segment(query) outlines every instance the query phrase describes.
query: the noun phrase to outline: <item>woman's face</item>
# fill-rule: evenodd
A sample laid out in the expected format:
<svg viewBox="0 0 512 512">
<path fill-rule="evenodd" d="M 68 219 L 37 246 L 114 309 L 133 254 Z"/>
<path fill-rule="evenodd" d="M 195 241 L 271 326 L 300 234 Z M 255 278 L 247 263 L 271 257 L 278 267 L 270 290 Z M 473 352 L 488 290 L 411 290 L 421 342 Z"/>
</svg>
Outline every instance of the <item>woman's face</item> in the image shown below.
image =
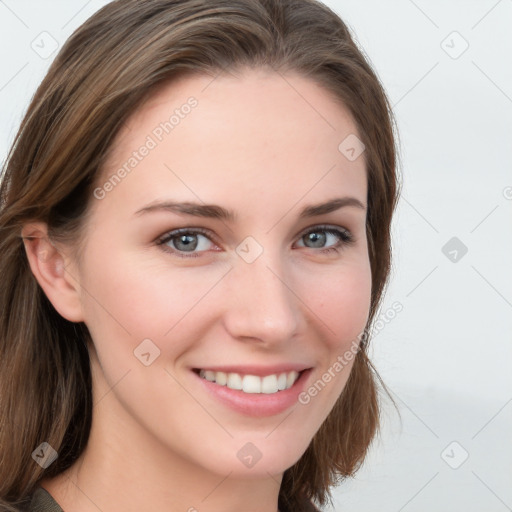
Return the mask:
<svg viewBox="0 0 512 512">
<path fill-rule="evenodd" d="M 353 118 L 324 89 L 297 75 L 248 70 L 237 78 L 229 75 L 185 77 L 158 91 L 124 126 L 95 191 L 81 265 L 68 268 L 80 283 L 82 314 L 94 342 L 91 351 L 95 398 L 94 421 L 111 443 L 127 443 L 135 460 L 154 456 L 224 475 L 247 477 L 281 473 L 300 458 L 344 388 L 354 360 L 350 357 L 366 324 L 370 307 L 371 277 L 365 228 L 367 187 L 365 164 Z"/>
</svg>

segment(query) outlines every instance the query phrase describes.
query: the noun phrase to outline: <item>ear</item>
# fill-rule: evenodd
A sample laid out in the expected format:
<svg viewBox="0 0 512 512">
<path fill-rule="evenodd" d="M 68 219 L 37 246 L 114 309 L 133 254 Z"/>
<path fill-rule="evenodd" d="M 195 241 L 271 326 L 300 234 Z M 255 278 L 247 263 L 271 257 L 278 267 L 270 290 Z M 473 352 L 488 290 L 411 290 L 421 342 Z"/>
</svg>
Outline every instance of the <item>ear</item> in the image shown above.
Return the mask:
<svg viewBox="0 0 512 512">
<path fill-rule="evenodd" d="M 32 222 L 24 225 L 21 233 L 30 267 L 33 274 L 49 300 L 60 315 L 71 322 L 80 322 L 84 320 L 80 295 L 80 288 L 77 274 L 74 270 L 70 260 L 65 254 L 63 250 L 59 250 L 50 240 L 48 236 L 47 225 L 41 222 Z"/>
</svg>

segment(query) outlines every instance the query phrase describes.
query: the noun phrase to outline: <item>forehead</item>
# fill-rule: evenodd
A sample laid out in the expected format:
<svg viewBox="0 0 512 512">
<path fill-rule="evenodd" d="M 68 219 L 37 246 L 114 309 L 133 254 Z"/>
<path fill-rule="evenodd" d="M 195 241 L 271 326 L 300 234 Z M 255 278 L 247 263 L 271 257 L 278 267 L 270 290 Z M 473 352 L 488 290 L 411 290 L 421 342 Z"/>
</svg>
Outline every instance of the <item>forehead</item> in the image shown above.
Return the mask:
<svg viewBox="0 0 512 512">
<path fill-rule="evenodd" d="M 360 137 L 349 110 L 318 84 L 297 74 L 282 74 L 260 69 L 250 69 L 236 75 L 225 74 L 217 76 L 199 75 L 183 77 L 159 88 L 128 120 L 116 139 L 112 152 L 102 174 L 100 185 L 124 167 L 123 178 L 102 202 L 102 208 L 115 199 L 118 209 L 129 208 L 170 195 L 184 200 L 229 201 L 232 208 L 248 208 L 263 201 L 290 208 L 303 197 L 305 203 L 348 192 L 366 202 L 366 174 L 364 154 L 351 162 L 338 148 L 347 137 Z"/>
</svg>

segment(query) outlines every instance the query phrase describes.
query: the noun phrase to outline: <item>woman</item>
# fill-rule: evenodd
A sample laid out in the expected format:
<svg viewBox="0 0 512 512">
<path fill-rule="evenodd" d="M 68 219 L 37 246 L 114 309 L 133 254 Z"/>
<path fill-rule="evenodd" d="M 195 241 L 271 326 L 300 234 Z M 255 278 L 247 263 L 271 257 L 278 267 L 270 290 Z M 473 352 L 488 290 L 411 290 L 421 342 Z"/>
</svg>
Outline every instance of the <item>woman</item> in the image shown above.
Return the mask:
<svg viewBox="0 0 512 512">
<path fill-rule="evenodd" d="M 312 0 L 184 0 L 117 0 L 103 7 L 74 33 L 61 50 L 31 102 L 5 166 L 1 190 L 1 287 L 0 502 L 4 510 L 88 510 L 307 511 L 327 503 L 330 486 L 358 471 L 379 426 L 378 376 L 367 356 L 368 338 L 390 270 L 390 225 L 398 194 L 392 112 L 382 87 L 341 20 L 325 6 Z"/>
</svg>

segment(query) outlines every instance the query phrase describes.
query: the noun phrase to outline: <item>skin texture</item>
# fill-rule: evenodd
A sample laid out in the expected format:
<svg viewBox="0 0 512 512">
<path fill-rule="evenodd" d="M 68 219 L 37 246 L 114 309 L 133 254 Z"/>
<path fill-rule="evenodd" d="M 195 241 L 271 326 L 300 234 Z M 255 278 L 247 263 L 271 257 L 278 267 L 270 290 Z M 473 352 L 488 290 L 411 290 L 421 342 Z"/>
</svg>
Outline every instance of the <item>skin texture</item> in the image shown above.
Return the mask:
<svg viewBox="0 0 512 512">
<path fill-rule="evenodd" d="M 363 156 L 351 162 L 337 149 L 343 138 L 358 132 L 349 113 L 320 86 L 298 75 L 251 69 L 237 75 L 183 77 L 160 90 L 130 118 L 117 139 L 98 186 L 120 168 L 170 114 L 193 96 L 199 102 L 103 199 L 93 199 L 80 261 L 72 260 L 68 248 L 48 243 L 44 223 L 25 224 L 22 235 L 39 237 L 25 244 L 32 271 L 58 312 L 68 320 L 85 322 L 92 336 L 91 357 L 94 402 L 92 431 L 86 451 L 68 471 L 42 484 L 67 512 L 103 511 L 241 511 L 275 512 L 282 473 L 300 458 L 346 384 L 352 364 L 346 365 L 307 405 L 297 404 L 281 414 L 255 418 L 236 412 L 207 394 L 191 369 L 215 365 L 299 363 L 313 368 L 306 389 L 321 377 L 350 346 L 365 327 L 370 306 L 371 276 L 365 227 L 366 210 L 349 206 L 305 220 L 297 216 L 303 207 L 350 195 L 366 205 L 367 181 Z M 167 199 L 218 204 L 237 213 L 234 222 L 162 211 L 134 216 L 135 212 L 153 201 Z M 211 236 L 198 235 L 197 257 L 182 258 L 166 251 L 154 241 L 172 230 L 185 227 L 207 229 Z M 350 231 L 356 241 L 329 253 L 320 252 L 341 240 L 334 234 L 315 247 L 303 234 L 322 223 Z M 138 345 L 148 337 L 160 349 L 160 356 L 147 367 L 133 355 Z M 250 264 L 235 249 L 250 235 L 264 251 Z M 240 462 L 236 453 L 249 441 L 263 454 L 251 469 Z"/>
</svg>

